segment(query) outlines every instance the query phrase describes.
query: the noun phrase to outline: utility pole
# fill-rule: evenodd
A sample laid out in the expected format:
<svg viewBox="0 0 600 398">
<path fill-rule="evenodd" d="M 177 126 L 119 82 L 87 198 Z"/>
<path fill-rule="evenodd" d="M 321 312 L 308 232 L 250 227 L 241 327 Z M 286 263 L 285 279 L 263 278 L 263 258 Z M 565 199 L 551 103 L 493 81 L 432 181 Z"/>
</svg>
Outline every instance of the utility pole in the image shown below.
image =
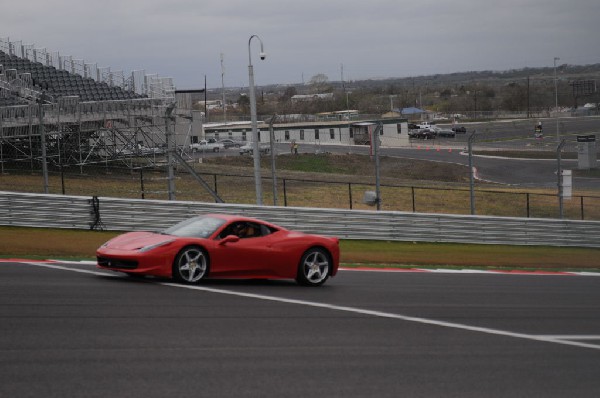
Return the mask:
<svg viewBox="0 0 600 398">
<path fill-rule="evenodd" d="M 527 80 L 527 117 L 529 120 L 530 116 L 530 78 L 528 75 Z"/>
<path fill-rule="evenodd" d="M 560 58 L 556 57 L 554 57 L 554 72 L 555 94 L 555 108 L 556 116 L 555 114 L 556 120 L 556 135 L 557 143 L 560 143 L 559 125 L 558 114 L 558 93 L 557 76 L 556 65 L 556 61 L 560 60 Z"/>
<path fill-rule="evenodd" d="M 227 123 L 226 112 L 226 102 L 225 93 L 224 76 L 225 72 L 224 65 L 224 57 L 222 52 L 221 54 L 221 67 L 222 87 L 222 93 L 223 101 L 222 99 L 223 113 L 223 119 L 224 123 Z"/>
<path fill-rule="evenodd" d="M 205 119 L 204 119 L 207 123 L 209 120 L 208 121 L 207 103 L 207 79 L 205 74 L 204 76 L 204 107 Z"/>
</svg>

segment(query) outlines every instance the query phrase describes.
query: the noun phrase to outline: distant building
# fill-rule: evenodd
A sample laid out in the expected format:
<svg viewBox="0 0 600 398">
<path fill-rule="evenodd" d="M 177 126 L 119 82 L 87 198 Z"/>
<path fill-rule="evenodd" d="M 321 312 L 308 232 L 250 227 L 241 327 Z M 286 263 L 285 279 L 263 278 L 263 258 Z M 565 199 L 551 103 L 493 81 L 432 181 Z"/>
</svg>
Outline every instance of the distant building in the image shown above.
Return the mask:
<svg viewBox="0 0 600 398">
<path fill-rule="evenodd" d="M 221 100 L 211 100 L 207 101 L 200 101 L 196 102 L 197 106 L 203 109 L 206 105 L 206 109 L 210 110 L 215 109 L 222 109 L 223 104 Z"/>
<path fill-rule="evenodd" d="M 330 121 L 277 124 L 273 125 L 275 141 L 289 143 L 294 141 L 298 143 L 358 145 L 369 143 L 371 134 L 379 123 L 383 123 L 383 128 L 380 134 L 381 143 L 385 146 L 400 146 L 408 144 L 408 123 L 406 119 L 398 118 L 388 118 L 390 119 L 355 121 Z M 250 122 L 239 122 L 235 124 L 216 124 L 204 126 L 204 134 L 206 139 L 212 138 L 219 139 L 227 138 L 242 141 L 252 141 L 252 132 Z M 269 125 L 259 121 L 258 128 L 259 142 L 270 142 Z M 195 139 L 190 136 L 191 141 Z"/>
<path fill-rule="evenodd" d="M 333 97 L 333 93 L 322 93 L 320 94 L 299 95 L 295 95 L 291 97 L 291 99 L 292 103 L 301 102 L 308 102 L 318 100 L 333 100 L 334 96 Z"/>
<path fill-rule="evenodd" d="M 393 111 L 398 112 L 402 115 L 405 116 L 418 116 L 424 113 L 427 113 L 427 111 L 414 107 L 406 107 L 408 108 L 396 109 Z"/>
</svg>

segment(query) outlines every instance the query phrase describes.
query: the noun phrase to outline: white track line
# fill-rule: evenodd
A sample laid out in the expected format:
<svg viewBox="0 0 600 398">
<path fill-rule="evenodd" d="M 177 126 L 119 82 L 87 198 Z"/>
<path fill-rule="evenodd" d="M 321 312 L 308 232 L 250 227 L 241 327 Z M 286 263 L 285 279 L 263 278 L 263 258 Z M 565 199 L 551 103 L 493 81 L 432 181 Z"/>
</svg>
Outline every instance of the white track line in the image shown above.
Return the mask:
<svg viewBox="0 0 600 398">
<path fill-rule="evenodd" d="M 345 267 L 340 267 L 338 271 L 367 272 L 402 272 L 406 273 L 417 272 L 442 273 L 459 274 L 474 274 L 507 275 L 527 275 L 542 276 L 546 275 L 551 276 L 569 276 L 573 275 L 582 276 L 593 276 L 600 277 L 600 272 L 572 271 L 555 271 L 557 272 L 540 270 L 539 272 L 519 272 L 518 270 L 512 271 L 492 270 L 466 269 L 455 269 L 443 268 L 439 269 L 431 268 L 391 268 L 357 267 L 359 268 Z M 79 261 L 57 260 L 48 260 L 50 261 L 63 264 L 73 264 L 96 265 L 96 261 Z"/>
<path fill-rule="evenodd" d="M 352 307 L 334 305 L 309 301 L 283 298 L 258 294 L 246 293 L 223 289 L 218 289 L 197 285 L 185 285 L 168 282 L 158 282 L 159 285 L 191 290 L 248 298 L 313 307 L 390 319 L 396 319 L 410 322 L 456 329 L 501 336 L 524 339 L 543 342 L 600 350 L 600 344 L 592 344 L 569 340 L 579 340 L 576 335 L 565 336 L 539 335 L 532 335 L 482 327 L 471 326 L 463 324 L 455 323 L 391 313 L 363 309 Z M 27 264 L 54 269 L 105 276 L 114 276 L 111 274 L 95 271 L 77 269 L 46 263 L 25 263 Z M 582 336 L 586 341 L 591 336 Z"/>
</svg>

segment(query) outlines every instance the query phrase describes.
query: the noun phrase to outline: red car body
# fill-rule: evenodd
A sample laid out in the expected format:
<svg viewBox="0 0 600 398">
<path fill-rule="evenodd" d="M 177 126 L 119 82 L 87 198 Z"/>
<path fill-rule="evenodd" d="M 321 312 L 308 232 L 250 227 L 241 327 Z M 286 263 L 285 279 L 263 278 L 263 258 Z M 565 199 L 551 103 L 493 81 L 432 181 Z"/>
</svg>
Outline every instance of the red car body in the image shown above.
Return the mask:
<svg viewBox="0 0 600 398">
<path fill-rule="evenodd" d="M 101 246 L 97 251 L 98 267 L 126 273 L 130 275 L 147 275 L 179 279 L 185 282 L 193 283 L 205 278 L 249 278 L 272 279 L 294 279 L 306 285 L 320 285 L 328 278 L 336 275 L 339 264 L 339 240 L 335 238 L 292 231 L 268 222 L 246 217 L 217 214 L 211 214 L 192 218 L 185 221 L 186 225 L 173 231 L 174 235 L 167 230 L 162 233 L 146 232 L 131 232 L 120 235 Z M 231 229 L 240 225 L 249 226 L 255 235 L 245 238 L 230 233 Z M 206 267 L 206 273 L 197 279 L 191 275 L 197 267 Z M 200 232 L 192 231 L 196 225 Z M 206 234 L 206 237 L 192 236 Z"/>
</svg>

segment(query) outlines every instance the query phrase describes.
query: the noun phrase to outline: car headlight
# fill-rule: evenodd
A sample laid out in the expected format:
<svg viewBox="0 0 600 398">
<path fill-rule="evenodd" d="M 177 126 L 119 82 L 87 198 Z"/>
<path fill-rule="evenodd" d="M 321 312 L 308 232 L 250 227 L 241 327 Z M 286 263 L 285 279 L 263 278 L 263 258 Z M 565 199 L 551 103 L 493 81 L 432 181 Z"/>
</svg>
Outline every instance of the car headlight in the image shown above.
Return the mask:
<svg viewBox="0 0 600 398">
<path fill-rule="evenodd" d="M 161 242 L 151 245 L 145 246 L 141 248 L 138 249 L 139 252 L 146 252 L 162 246 L 168 245 L 174 241 L 174 239 L 170 239 L 172 240 L 169 240 Z"/>
</svg>

